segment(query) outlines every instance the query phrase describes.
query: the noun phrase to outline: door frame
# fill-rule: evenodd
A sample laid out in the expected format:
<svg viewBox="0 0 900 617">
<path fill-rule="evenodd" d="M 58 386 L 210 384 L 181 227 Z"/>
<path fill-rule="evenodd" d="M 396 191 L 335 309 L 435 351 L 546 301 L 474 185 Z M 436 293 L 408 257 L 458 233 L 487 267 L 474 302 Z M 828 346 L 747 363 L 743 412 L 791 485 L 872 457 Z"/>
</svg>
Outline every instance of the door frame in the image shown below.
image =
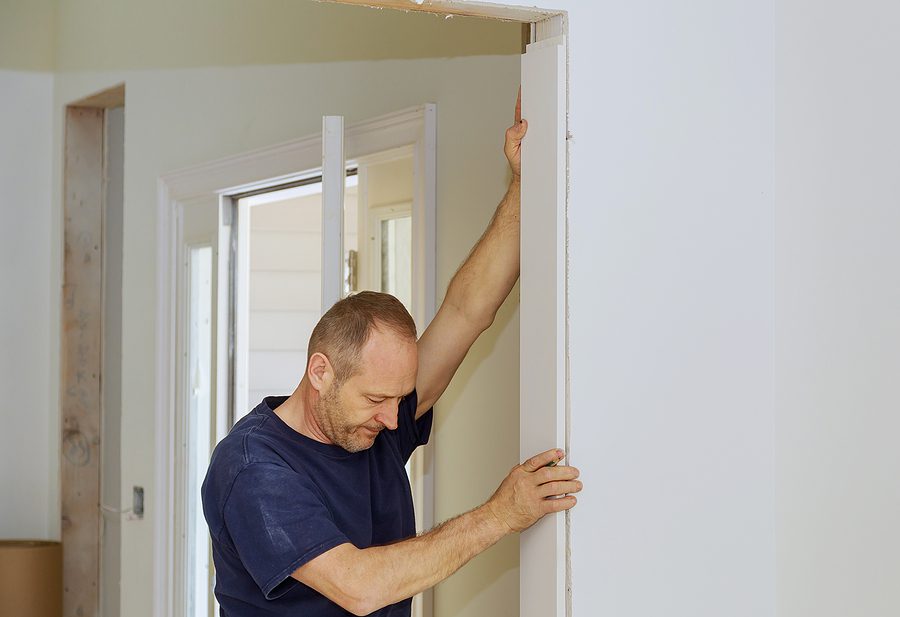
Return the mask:
<svg viewBox="0 0 900 617">
<path fill-rule="evenodd" d="M 511 6 L 474 0 L 324 0 L 329 2 L 374 8 L 424 12 L 447 16 L 457 15 L 520 22 L 523 26 L 523 55 L 526 41 L 538 49 L 558 39 L 561 49 L 562 92 L 553 84 L 552 98 L 561 112 L 558 118 L 563 143 L 553 149 L 558 158 L 552 168 L 541 172 L 557 174 L 551 182 L 559 192 L 553 210 L 538 212 L 534 222 L 553 225 L 554 242 L 533 242 L 541 236 L 538 230 L 527 230 L 523 178 L 522 247 L 529 246 L 530 263 L 546 265 L 529 271 L 523 252 L 520 286 L 522 297 L 552 296 L 558 300 L 552 307 L 546 302 L 535 302 L 521 312 L 523 332 L 540 331 L 548 340 L 535 344 L 532 337 L 520 336 L 521 349 L 540 358 L 540 366 L 551 369 L 553 376 L 551 380 L 534 379 L 536 366 L 527 366 L 520 361 L 520 401 L 526 401 L 520 408 L 520 448 L 523 459 L 542 449 L 532 450 L 536 443 L 544 443 L 547 449 L 560 445 L 549 441 L 563 438 L 566 454 L 570 454 L 571 407 L 569 385 L 568 296 L 568 199 L 570 182 L 569 165 L 571 146 L 568 122 L 570 104 L 568 18 L 564 11 L 534 7 Z M 520 552 L 528 561 L 520 564 L 520 612 L 522 616 L 560 617 L 572 615 L 571 523 L 570 512 L 564 516 L 540 522 L 520 537 Z M 551 603 L 553 615 L 547 616 L 547 593 L 556 594 Z M 553 401 L 553 405 L 538 406 L 529 401 Z M 546 552 L 553 552 L 554 559 L 546 559 Z M 523 168 L 527 161 L 523 153 Z"/>
<path fill-rule="evenodd" d="M 155 422 L 155 478 L 157 490 L 154 512 L 153 614 L 157 617 L 169 617 L 175 614 L 175 506 L 176 398 L 176 366 L 178 313 L 179 223 L 183 203 L 200 198 L 218 198 L 221 209 L 229 195 L 278 185 L 303 176 L 322 166 L 322 134 L 314 135 L 168 173 L 160 177 L 157 184 L 157 266 Z M 419 297 L 413 317 L 423 332 L 436 310 L 436 271 L 435 230 L 437 105 L 428 103 L 347 126 L 344 140 L 348 163 L 376 153 L 412 145 L 416 180 L 413 205 L 413 281 Z M 434 500 L 433 445 L 429 443 L 412 463 L 416 469 L 417 516 L 426 530 L 434 525 Z M 430 617 L 432 598 L 430 592 L 424 596 L 424 617 Z M 222 341 L 223 329 L 221 323 L 216 336 Z M 224 301 L 220 285 L 219 302 Z M 220 236 L 220 246 L 228 242 Z M 220 261 L 225 251 L 219 251 Z"/>
</svg>

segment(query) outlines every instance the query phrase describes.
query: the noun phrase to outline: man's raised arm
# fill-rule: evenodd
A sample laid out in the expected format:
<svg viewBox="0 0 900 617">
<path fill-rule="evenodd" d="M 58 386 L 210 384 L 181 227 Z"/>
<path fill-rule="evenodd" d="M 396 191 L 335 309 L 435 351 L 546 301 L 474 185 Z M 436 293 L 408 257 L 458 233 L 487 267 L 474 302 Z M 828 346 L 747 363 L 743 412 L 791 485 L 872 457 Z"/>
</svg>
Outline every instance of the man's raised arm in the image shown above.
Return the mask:
<svg viewBox="0 0 900 617">
<path fill-rule="evenodd" d="M 510 292 L 519 275 L 520 209 L 520 148 L 528 125 L 521 117 L 521 97 L 518 98 L 515 113 L 515 124 L 506 130 L 504 151 L 512 169 L 512 180 L 488 227 L 450 283 L 444 300 L 436 315 L 418 342 L 418 372 L 416 385 L 418 398 L 417 417 L 432 407 L 444 391 L 477 337 L 491 325 L 499 308 Z"/>
<path fill-rule="evenodd" d="M 576 480 L 579 470 L 568 466 L 547 467 L 549 463 L 560 460 L 565 454 L 558 450 L 549 450 L 530 459 L 512 470 L 488 502 L 478 508 L 455 518 L 422 535 L 389 545 L 359 549 L 348 542 L 333 548 L 298 568 L 292 576 L 355 615 L 367 615 L 374 611 L 412 596 L 442 581 L 479 553 L 490 547 L 506 535 L 526 529 L 546 514 L 567 510 L 575 505 L 576 497 L 566 494 L 581 491 L 582 483 Z"/>
</svg>

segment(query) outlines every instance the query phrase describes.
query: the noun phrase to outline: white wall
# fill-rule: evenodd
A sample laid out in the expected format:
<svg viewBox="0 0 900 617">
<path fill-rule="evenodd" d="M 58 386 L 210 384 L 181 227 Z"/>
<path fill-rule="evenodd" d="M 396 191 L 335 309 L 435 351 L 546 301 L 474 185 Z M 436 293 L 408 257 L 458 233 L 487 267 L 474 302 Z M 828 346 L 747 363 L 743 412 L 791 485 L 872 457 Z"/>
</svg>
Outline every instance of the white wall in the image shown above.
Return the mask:
<svg viewBox="0 0 900 617">
<path fill-rule="evenodd" d="M 58 385 L 58 378 L 51 368 L 51 357 L 57 355 L 58 339 L 51 338 L 49 328 L 51 294 L 51 273 L 55 264 L 51 261 L 51 194 L 48 176 L 51 161 L 53 74 L 0 71 L 0 391 L 3 395 L 0 411 L 3 428 L 0 434 L 0 538 L 58 538 L 57 484 L 58 470 L 54 463 L 58 446 L 58 416 L 52 403 L 51 390 Z"/>
<path fill-rule="evenodd" d="M 145 486 L 146 514 L 142 520 L 122 523 L 122 613 L 137 617 L 150 614 L 152 603 L 153 502 L 155 495 L 153 437 L 154 429 L 156 198 L 156 180 L 164 172 L 319 132 L 323 113 L 344 114 L 348 124 L 425 102 L 438 103 L 439 172 L 438 207 L 438 283 L 441 290 L 483 230 L 504 191 L 507 171 L 502 151 L 503 131 L 510 122 L 519 73 L 518 56 L 439 60 L 393 61 L 101 73 L 64 73 L 58 75 L 54 108 L 124 80 L 126 84 L 126 145 L 124 241 L 122 477 L 123 496 L 130 496 L 132 485 Z M 514 302 L 505 308 L 492 332 L 478 344 L 440 407 L 436 433 L 437 519 L 446 519 L 487 499 L 518 456 L 517 375 L 508 368 L 516 365 L 518 333 Z M 509 540 L 436 590 L 437 617 L 470 617 L 500 613 L 518 597 L 518 544 Z M 57 122 L 54 148 L 61 148 L 61 126 Z M 472 435 L 475 424 L 484 430 L 477 439 Z M 59 164 L 53 185 L 59 187 Z M 56 210 L 55 230 L 62 225 Z"/>
<path fill-rule="evenodd" d="M 900 372 L 900 249 L 898 81 L 900 8 L 887 2 L 697 2 L 683 5 L 651 1 L 599 6 L 570 0 L 554 4 L 569 11 L 572 41 L 570 247 L 572 458 L 585 471 L 586 491 L 572 517 L 574 615 L 739 615 L 799 617 L 900 614 L 900 520 L 898 376 Z"/>
<path fill-rule="evenodd" d="M 776 274 L 778 581 L 778 613 L 787 617 L 879 617 L 900 614 L 900 347 L 900 84 L 897 78 L 900 53 L 900 5 L 872 0 L 851 3 L 789 0 L 777 4 L 776 173 Z"/>
<path fill-rule="evenodd" d="M 703 0 L 683 4 L 645 0 L 612 4 L 562 0 L 551 5 L 570 11 L 571 191 L 569 205 L 570 279 L 571 462 L 581 468 L 586 487 L 571 517 L 574 616 L 578 616 L 761 617 L 774 615 L 773 342 L 773 278 L 772 7 L 770 3 Z"/>
</svg>

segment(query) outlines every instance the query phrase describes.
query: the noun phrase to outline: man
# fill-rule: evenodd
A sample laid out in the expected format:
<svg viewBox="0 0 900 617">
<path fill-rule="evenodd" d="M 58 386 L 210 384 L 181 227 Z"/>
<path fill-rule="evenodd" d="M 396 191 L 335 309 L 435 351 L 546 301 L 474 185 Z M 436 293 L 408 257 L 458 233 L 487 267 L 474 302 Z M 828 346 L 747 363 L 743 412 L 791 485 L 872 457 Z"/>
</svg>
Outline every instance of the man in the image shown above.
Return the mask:
<svg viewBox="0 0 900 617">
<path fill-rule="evenodd" d="M 433 408 L 477 337 L 488 328 L 519 275 L 519 235 L 520 145 L 527 129 L 517 102 L 515 124 L 507 130 L 504 150 L 514 174 L 509 189 L 482 238 L 451 282 L 440 310 L 418 342 L 414 322 L 400 301 L 386 294 L 365 291 L 338 302 L 324 315 L 309 338 L 307 371 L 291 397 L 268 397 L 236 425 L 215 450 L 202 491 L 204 510 L 212 538 L 217 597 L 225 616 L 286 615 L 320 617 L 375 614 L 381 617 L 409 617 L 412 595 L 433 586 L 506 535 L 527 529 L 544 515 L 572 508 L 581 485 L 576 468 L 552 465 L 564 457 L 562 450 L 546 451 L 515 467 L 485 504 L 416 537 L 410 489 L 404 466 L 415 448 L 426 443 L 432 426 Z"/>
</svg>

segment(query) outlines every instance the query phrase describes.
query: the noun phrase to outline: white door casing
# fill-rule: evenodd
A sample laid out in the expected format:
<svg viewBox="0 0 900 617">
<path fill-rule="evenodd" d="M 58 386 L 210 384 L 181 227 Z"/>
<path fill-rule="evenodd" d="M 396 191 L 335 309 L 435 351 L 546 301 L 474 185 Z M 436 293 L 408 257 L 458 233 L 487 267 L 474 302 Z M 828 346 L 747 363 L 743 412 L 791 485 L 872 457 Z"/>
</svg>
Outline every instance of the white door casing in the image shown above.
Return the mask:
<svg viewBox="0 0 900 617">
<path fill-rule="evenodd" d="M 198 521 L 202 520 L 199 501 L 199 479 L 206 472 L 194 449 L 200 447 L 206 457 L 222 434 L 227 413 L 227 355 L 220 352 L 227 343 L 227 293 L 228 253 L 227 248 L 228 224 L 223 220 L 219 196 L 213 195 L 180 201 L 175 204 L 176 224 L 176 315 L 175 408 L 173 432 L 176 446 L 171 466 L 174 533 L 172 539 L 173 568 L 176 573 L 171 598 L 172 616 L 187 615 L 196 593 L 191 587 L 206 585 L 205 610 L 196 609 L 194 613 L 212 614 L 216 604 L 211 591 L 212 576 L 210 559 L 205 581 L 196 577 L 197 566 L 192 549 L 209 539 L 205 529 L 199 531 Z M 198 341 L 192 341 L 192 295 L 197 293 L 197 281 L 192 280 L 192 254 L 194 249 L 210 248 L 211 253 L 209 297 L 209 365 L 206 371 L 199 370 L 194 347 Z M 208 414 L 201 418 L 194 417 L 192 400 L 199 396 L 208 400 Z M 198 556 L 203 560 L 211 558 L 208 554 Z"/>
<path fill-rule="evenodd" d="M 323 148 L 322 165 L 322 312 L 325 312 L 342 297 L 343 277 L 343 267 L 344 191 L 346 180 L 346 164 L 344 152 L 344 118 L 340 116 L 323 116 L 322 144 Z"/>
<path fill-rule="evenodd" d="M 529 123 L 522 147 L 520 319 L 520 435 L 521 461 L 553 447 L 566 447 L 566 287 L 565 264 L 566 218 L 566 89 L 565 37 L 557 36 L 528 45 L 522 59 L 522 115 Z M 550 514 L 520 536 L 520 617 L 561 617 L 566 614 L 566 514 Z"/>
</svg>

